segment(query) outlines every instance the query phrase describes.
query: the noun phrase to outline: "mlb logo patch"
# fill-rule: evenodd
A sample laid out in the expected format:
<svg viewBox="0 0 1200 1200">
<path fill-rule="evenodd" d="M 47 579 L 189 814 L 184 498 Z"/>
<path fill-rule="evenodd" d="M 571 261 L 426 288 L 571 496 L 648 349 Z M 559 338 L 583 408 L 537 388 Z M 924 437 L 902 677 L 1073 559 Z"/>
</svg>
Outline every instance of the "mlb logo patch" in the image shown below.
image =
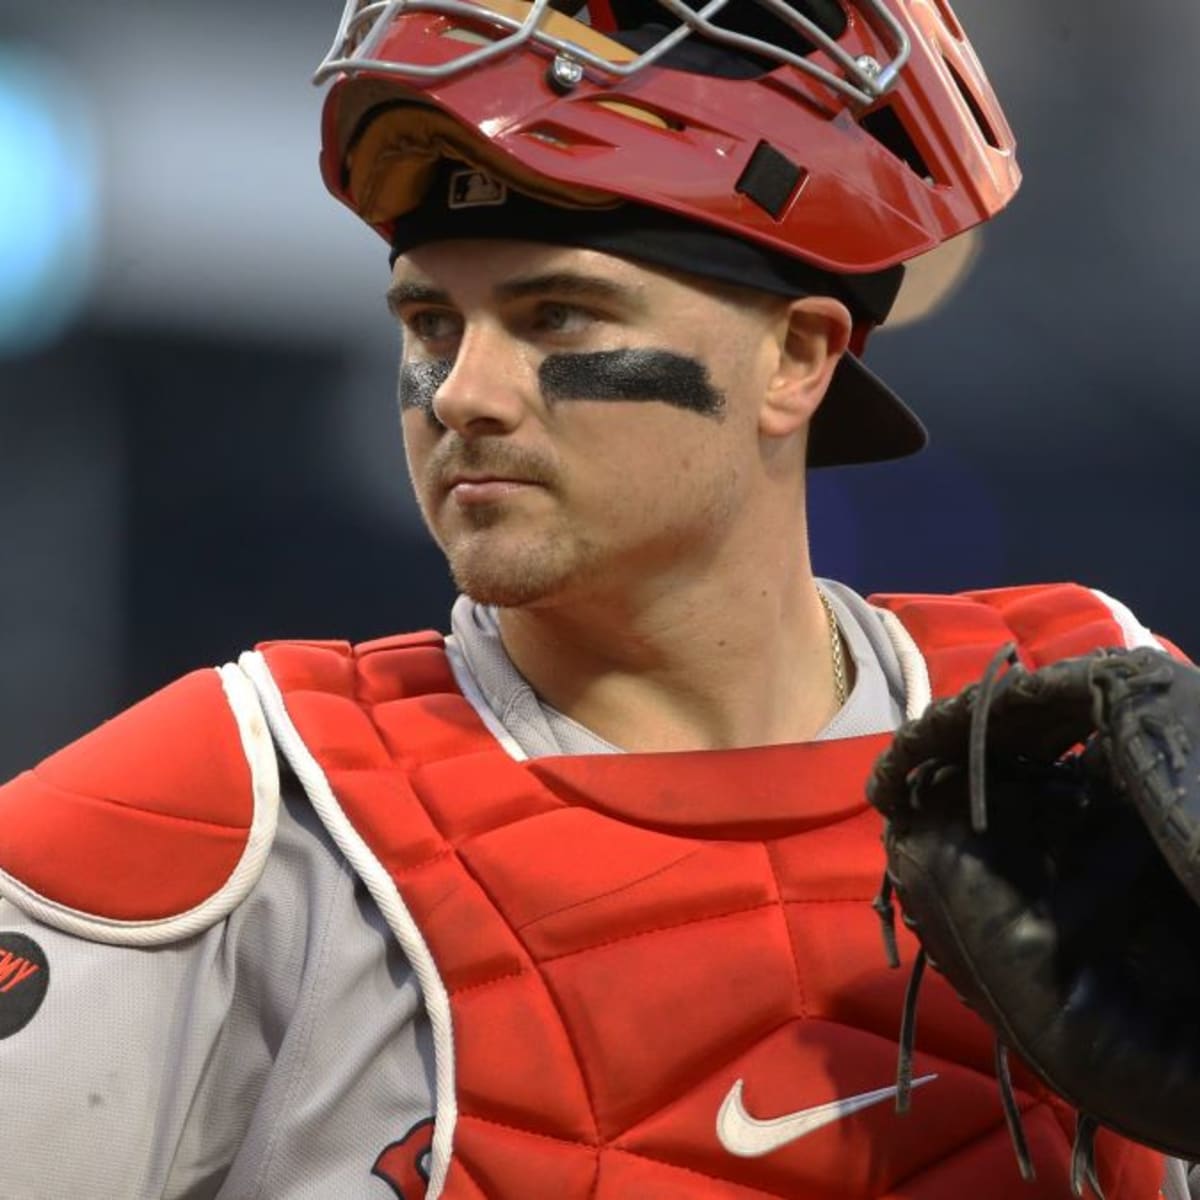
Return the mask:
<svg viewBox="0 0 1200 1200">
<path fill-rule="evenodd" d="M 467 169 L 453 172 L 449 181 L 448 208 L 453 209 L 461 209 L 485 206 L 499 206 L 504 204 L 508 197 L 508 189 L 506 184 L 479 170 Z"/>
</svg>

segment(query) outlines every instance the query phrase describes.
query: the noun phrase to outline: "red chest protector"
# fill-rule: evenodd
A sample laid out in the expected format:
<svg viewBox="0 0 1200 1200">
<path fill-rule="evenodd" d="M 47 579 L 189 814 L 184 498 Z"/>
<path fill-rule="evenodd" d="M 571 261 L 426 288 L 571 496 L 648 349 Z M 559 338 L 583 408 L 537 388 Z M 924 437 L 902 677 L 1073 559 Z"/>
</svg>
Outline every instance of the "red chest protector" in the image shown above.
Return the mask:
<svg viewBox="0 0 1200 1200">
<path fill-rule="evenodd" d="M 1019 1179 L 992 1074 L 990 1032 L 934 977 L 921 998 L 912 1112 L 898 1117 L 892 1102 L 898 1025 L 907 973 L 887 969 L 872 903 L 883 866 L 878 816 L 864 804 L 864 781 L 889 735 L 723 752 L 606 755 L 514 760 L 489 733 L 456 685 L 437 634 L 369 643 L 275 644 L 245 666 L 257 683 L 277 741 L 339 844 L 371 890 L 421 978 L 437 1045 L 437 1116 L 430 1194 L 457 1200 L 551 1197 L 561 1200 L 961 1200 L 1066 1200 L 1073 1119 L 1028 1076 L 1018 1076 L 1018 1094 L 1039 1179 L 1029 1186 Z M 935 697 L 977 678 L 1000 643 L 1016 639 L 1029 666 L 1126 640 L 1108 608 L 1084 588 L 1056 587 L 937 597 L 876 598 L 898 617 L 921 651 Z M 1110 1200 L 1145 1200 L 1158 1194 L 1163 1162 L 1157 1154 L 1104 1133 L 1097 1143 L 1100 1177 Z M 916 946 L 902 934 L 902 954 L 910 964 Z"/>
</svg>

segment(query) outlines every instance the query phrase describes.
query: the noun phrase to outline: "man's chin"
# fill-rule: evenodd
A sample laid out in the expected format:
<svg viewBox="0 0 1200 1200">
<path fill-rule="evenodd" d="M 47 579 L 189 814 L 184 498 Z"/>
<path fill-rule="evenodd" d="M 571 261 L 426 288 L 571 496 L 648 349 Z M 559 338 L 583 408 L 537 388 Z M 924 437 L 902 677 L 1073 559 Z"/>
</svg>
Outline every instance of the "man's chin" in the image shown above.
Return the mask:
<svg viewBox="0 0 1200 1200">
<path fill-rule="evenodd" d="M 521 608 L 549 599 L 561 588 L 563 581 L 557 573 L 552 576 L 546 572 L 514 570 L 509 563 L 504 570 L 496 570 L 494 563 L 480 565 L 452 563 L 451 568 L 454 580 L 459 590 L 478 603 L 504 608 Z"/>
<path fill-rule="evenodd" d="M 478 603 L 498 608 L 517 609 L 527 607 L 547 598 L 547 592 L 527 588 L 499 585 L 494 586 L 472 582 L 465 582 L 456 579 L 460 591 Z"/>
<path fill-rule="evenodd" d="M 505 608 L 519 608 L 563 602 L 579 593 L 580 587 L 593 581 L 592 557 L 587 546 L 581 546 L 568 537 L 546 535 L 538 538 L 489 538 L 465 539 L 444 548 L 453 579 L 461 592 L 480 603 Z"/>
</svg>

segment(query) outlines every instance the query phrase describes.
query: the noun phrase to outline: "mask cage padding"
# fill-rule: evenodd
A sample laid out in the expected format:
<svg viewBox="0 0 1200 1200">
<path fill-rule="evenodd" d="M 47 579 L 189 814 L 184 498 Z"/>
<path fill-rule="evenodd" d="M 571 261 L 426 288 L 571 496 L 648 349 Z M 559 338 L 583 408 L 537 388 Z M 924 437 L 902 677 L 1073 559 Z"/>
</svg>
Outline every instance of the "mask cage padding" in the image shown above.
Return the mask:
<svg viewBox="0 0 1200 1200">
<path fill-rule="evenodd" d="M 740 50 L 736 50 L 694 37 L 685 39 L 657 60 L 658 65 L 683 72 L 712 77 L 738 80 L 759 78 L 778 66 L 777 62 Z M 615 41 L 638 53 L 643 52 L 658 44 L 671 30 L 665 24 L 649 24 L 633 30 L 619 30 L 609 35 Z"/>
<path fill-rule="evenodd" d="M 937 182 L 929 164 L 915 143 L 895 109 L 888 105 L 883 105 L 860 118 L 859 125 L 871 136 L 895 156 L 901 160 L 920 178 L 930 184 Z"/>
<path fill-rule="evenodd" d="M 750 0 L 730 0 L 729 4 L 711 17 L 713 25 L 777 45 L 801 55 L 808 55 L 817 48 L 809 40 L 766 7 Z M 845 15 L 838 5 L 815 4 L 810 0 L 791 6 L 811 19 L 824 31 L 836 40 L 846 31 Z M 838 19 L 835 23 L 830 19 L 835 12 Z"/>
<path fill-rule="evenodd" d="M 659 61 L 665 66 L 684 71 L 727 78 L 755 78 L 779 66 L 777 61 L 689 37 Z M 782 47 L 802 57 L 815 52 L 814 44 L 756 0 L 729 0 L 728 4 L 709 19 L 714 26 Z M 679 25 L 655 0 L 611 0 L 611 8 L 619 30 L 610 36 L 638 51 L 647 49 Z M 795 0 L 791 6 L 836 40 L 844 34 L 848 24 L 846 14 L 838 0 Z M 703 6 L 702 0 L 684 0 L 696 12 Z"/>
</svg>

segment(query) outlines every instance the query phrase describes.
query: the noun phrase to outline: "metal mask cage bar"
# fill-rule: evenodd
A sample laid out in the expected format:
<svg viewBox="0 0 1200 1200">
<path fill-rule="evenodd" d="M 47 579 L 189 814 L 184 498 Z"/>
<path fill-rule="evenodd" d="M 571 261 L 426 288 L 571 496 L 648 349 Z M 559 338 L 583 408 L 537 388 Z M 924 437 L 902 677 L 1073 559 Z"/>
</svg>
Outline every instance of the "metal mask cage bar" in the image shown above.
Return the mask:
<svg viewBox="0 0 1200 1200">
<path fill-rule="evenodd" d="M 523 21 L 471 0 L 347 0 L 332 46 L 315 73 L 313 83 L 320 84 L 334 74 L 368 72 L 418 79 L 444 79 L 533 41 L 611 81 L 627 78 L 653 63 L 694 33 L 714 42 L 796 68 L 847 98 L 854 105 L 869 106 L 891 89 L 912 53 L 908 32 L 881 0 L 856 0 L 857 7 L 873 18 L 873 25 L 890 43 L 891 58 L 883 64 L 868 56 L 852 57 L 818 24 L 782 0 L 738 0 L 760 5 L 825 53 L 843 71 L 841 75 L 779 45 L 721 27 L 712 20 L 731 0 L 710 0 L 696 11 L 681 0 L 656 1 L 681 24 L 645 51 L 626 62 L 613 62 L 574 42 L 547 33 L 539 27 L 551 5 L 550 0 L 534 0 Z M 390 61 L 373 56 L 393 19 L 418 11 L 489 23 L 506 36 L 437 65 Z"/>
</svg>

